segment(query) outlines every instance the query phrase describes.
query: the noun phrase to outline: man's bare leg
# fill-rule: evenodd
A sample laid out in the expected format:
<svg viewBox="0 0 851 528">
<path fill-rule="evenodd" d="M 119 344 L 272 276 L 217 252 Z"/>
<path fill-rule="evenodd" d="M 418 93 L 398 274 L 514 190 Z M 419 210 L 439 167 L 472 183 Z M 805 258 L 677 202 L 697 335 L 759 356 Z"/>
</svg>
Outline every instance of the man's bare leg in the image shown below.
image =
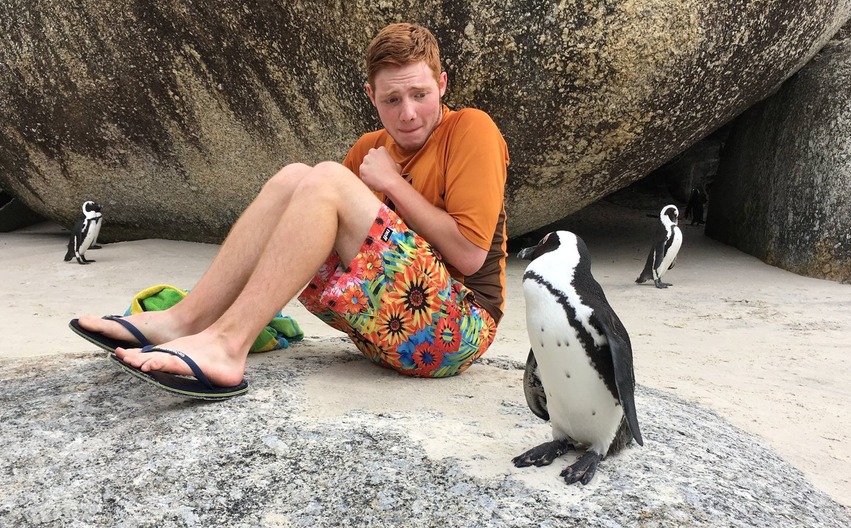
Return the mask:
<svg viewBox="0 0 851 528">
<path fill-rule="evenodd" d="M 297 186 L 286 210 L 269 238 L 253 272 L 239 295 L 212 325 L 198 333 L 163 343 L 164 347 L 179 350 L 195 360 L 213 383 L 223 386 L 239 384 L 243 377 L 248 349 L 260 331 L 280 308 L 296 295 L 315 274 L 332 250 L 339 254 L 343 262 L 348 262 L 356 255 L 376 216 L 380 203 L 371 192 L 356 176 L 339 164 L 325 163 L 317 166 L 305 176 Z M 126 362 L 145 371 L 156 370 L 191 375 L 191 371 L 181 359 L 165 353 L 141 353 L 139 349 L 119 349 L 115 352 Z"/>
<path fill-rule="evenodd" d="M 256 266 L 261 254 L 287 206 L 298 183 L 313 168 L 302 164 L 291 164 L 282 169 L 266 183 L 261 191 L 236 222 L 210 266 L 198 282 L 181 302 L 168 310 L 156 312 L 145 312 L 124 318 L 136 326 L 151 342 L 160 343 L 196 333 L 209 326 L 230 306 L 242 290 Z M 113 338 L 135 341 L 124 327 L 112 321 L 89 315 L 80 318 L 80 325 L 88 330 L 98 332 Z"/>
</svg>

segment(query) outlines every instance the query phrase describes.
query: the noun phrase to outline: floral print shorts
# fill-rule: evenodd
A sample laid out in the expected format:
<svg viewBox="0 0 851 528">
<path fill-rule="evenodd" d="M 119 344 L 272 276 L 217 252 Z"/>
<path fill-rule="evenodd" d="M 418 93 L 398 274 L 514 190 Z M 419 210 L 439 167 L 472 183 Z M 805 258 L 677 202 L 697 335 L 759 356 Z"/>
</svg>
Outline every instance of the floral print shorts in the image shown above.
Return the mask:
<svg viewBox="0 0 851 528">
<path fill-rule="evenodd" d="M 375 363 L 407 375 L 423 377 L 443 377 L 456 375 L 462 372 L 490 346 L 496 334 L 496 324 L 491 315 L 473 302 L 474 293 L 450 276 L 437 250 L 410 229 L 393 211 L 382 205 L 370 231 L 358 254 L 345 268 L 336 253 L 332 254 L 298 298 L 306 308 L 331 326 L 346 333 L 362 353 Z"/>
</svg>

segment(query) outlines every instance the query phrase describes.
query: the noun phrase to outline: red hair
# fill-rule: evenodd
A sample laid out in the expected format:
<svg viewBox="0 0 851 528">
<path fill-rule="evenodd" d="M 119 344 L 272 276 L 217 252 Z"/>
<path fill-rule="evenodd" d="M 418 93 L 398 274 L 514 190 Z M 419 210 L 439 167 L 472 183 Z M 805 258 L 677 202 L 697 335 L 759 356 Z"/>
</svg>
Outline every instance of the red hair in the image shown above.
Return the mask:
<svg viewBox="0 0 851 528">
<path fill-rule="evenodd" d="M 367 49 L 366 58 L 367 79 L 369 84 L 374 87 L 374 77 L 380 69 L 390 66 L 399 67 L 424 61 L 433 73 L 435 80 L 439 82 L 441 68 L 438 43 L 433 34 L 426 28 L 415 24 L 405 23 L 397 23 L 386 26 L 373 39 Z"/>
</svg>

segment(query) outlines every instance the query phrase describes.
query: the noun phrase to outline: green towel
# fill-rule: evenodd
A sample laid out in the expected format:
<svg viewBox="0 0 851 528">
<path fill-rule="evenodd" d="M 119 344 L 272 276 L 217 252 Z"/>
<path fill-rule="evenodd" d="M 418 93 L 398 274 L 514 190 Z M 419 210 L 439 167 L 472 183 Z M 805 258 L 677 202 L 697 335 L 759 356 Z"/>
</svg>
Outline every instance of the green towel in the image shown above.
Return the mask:
<svg viewBox="0 0 851 528">
<path fill-rule="evenodd" d="M 304 334 L 297 322 L 289 316 L 285 316 L 278 312 L 271 322 L 263 329 L 250 348 L 250 352 L 265 352 L 289 347 L 289 343 L 303 339 Z M 160 311 L 169 308 L 184 298 L 189 290 L 182 290 L 170 285 L 161 284 L 147 288 L 137 293 L 133 298 L 124 316 L 148 311 Z"/>
</svg>

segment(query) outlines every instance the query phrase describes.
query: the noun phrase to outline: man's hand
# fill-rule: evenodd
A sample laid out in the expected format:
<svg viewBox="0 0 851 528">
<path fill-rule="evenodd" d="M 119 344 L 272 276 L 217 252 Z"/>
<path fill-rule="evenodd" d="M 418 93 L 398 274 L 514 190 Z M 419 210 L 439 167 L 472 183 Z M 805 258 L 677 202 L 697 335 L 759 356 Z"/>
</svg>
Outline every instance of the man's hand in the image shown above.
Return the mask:
<svg viewBox="0 0 851 528">
<path fill-rule="evenodd" d="M 385 193 L 390 185 L 396 180 L 401 179 L 401 166 L 394 161 L 388 152 L 383 146 L 378 148 L 371 148 L 368 153 L 364 158 L 360 166 L 359 171 L 361 179 L 371 190 L 376 192 Z"/>
</svg>

